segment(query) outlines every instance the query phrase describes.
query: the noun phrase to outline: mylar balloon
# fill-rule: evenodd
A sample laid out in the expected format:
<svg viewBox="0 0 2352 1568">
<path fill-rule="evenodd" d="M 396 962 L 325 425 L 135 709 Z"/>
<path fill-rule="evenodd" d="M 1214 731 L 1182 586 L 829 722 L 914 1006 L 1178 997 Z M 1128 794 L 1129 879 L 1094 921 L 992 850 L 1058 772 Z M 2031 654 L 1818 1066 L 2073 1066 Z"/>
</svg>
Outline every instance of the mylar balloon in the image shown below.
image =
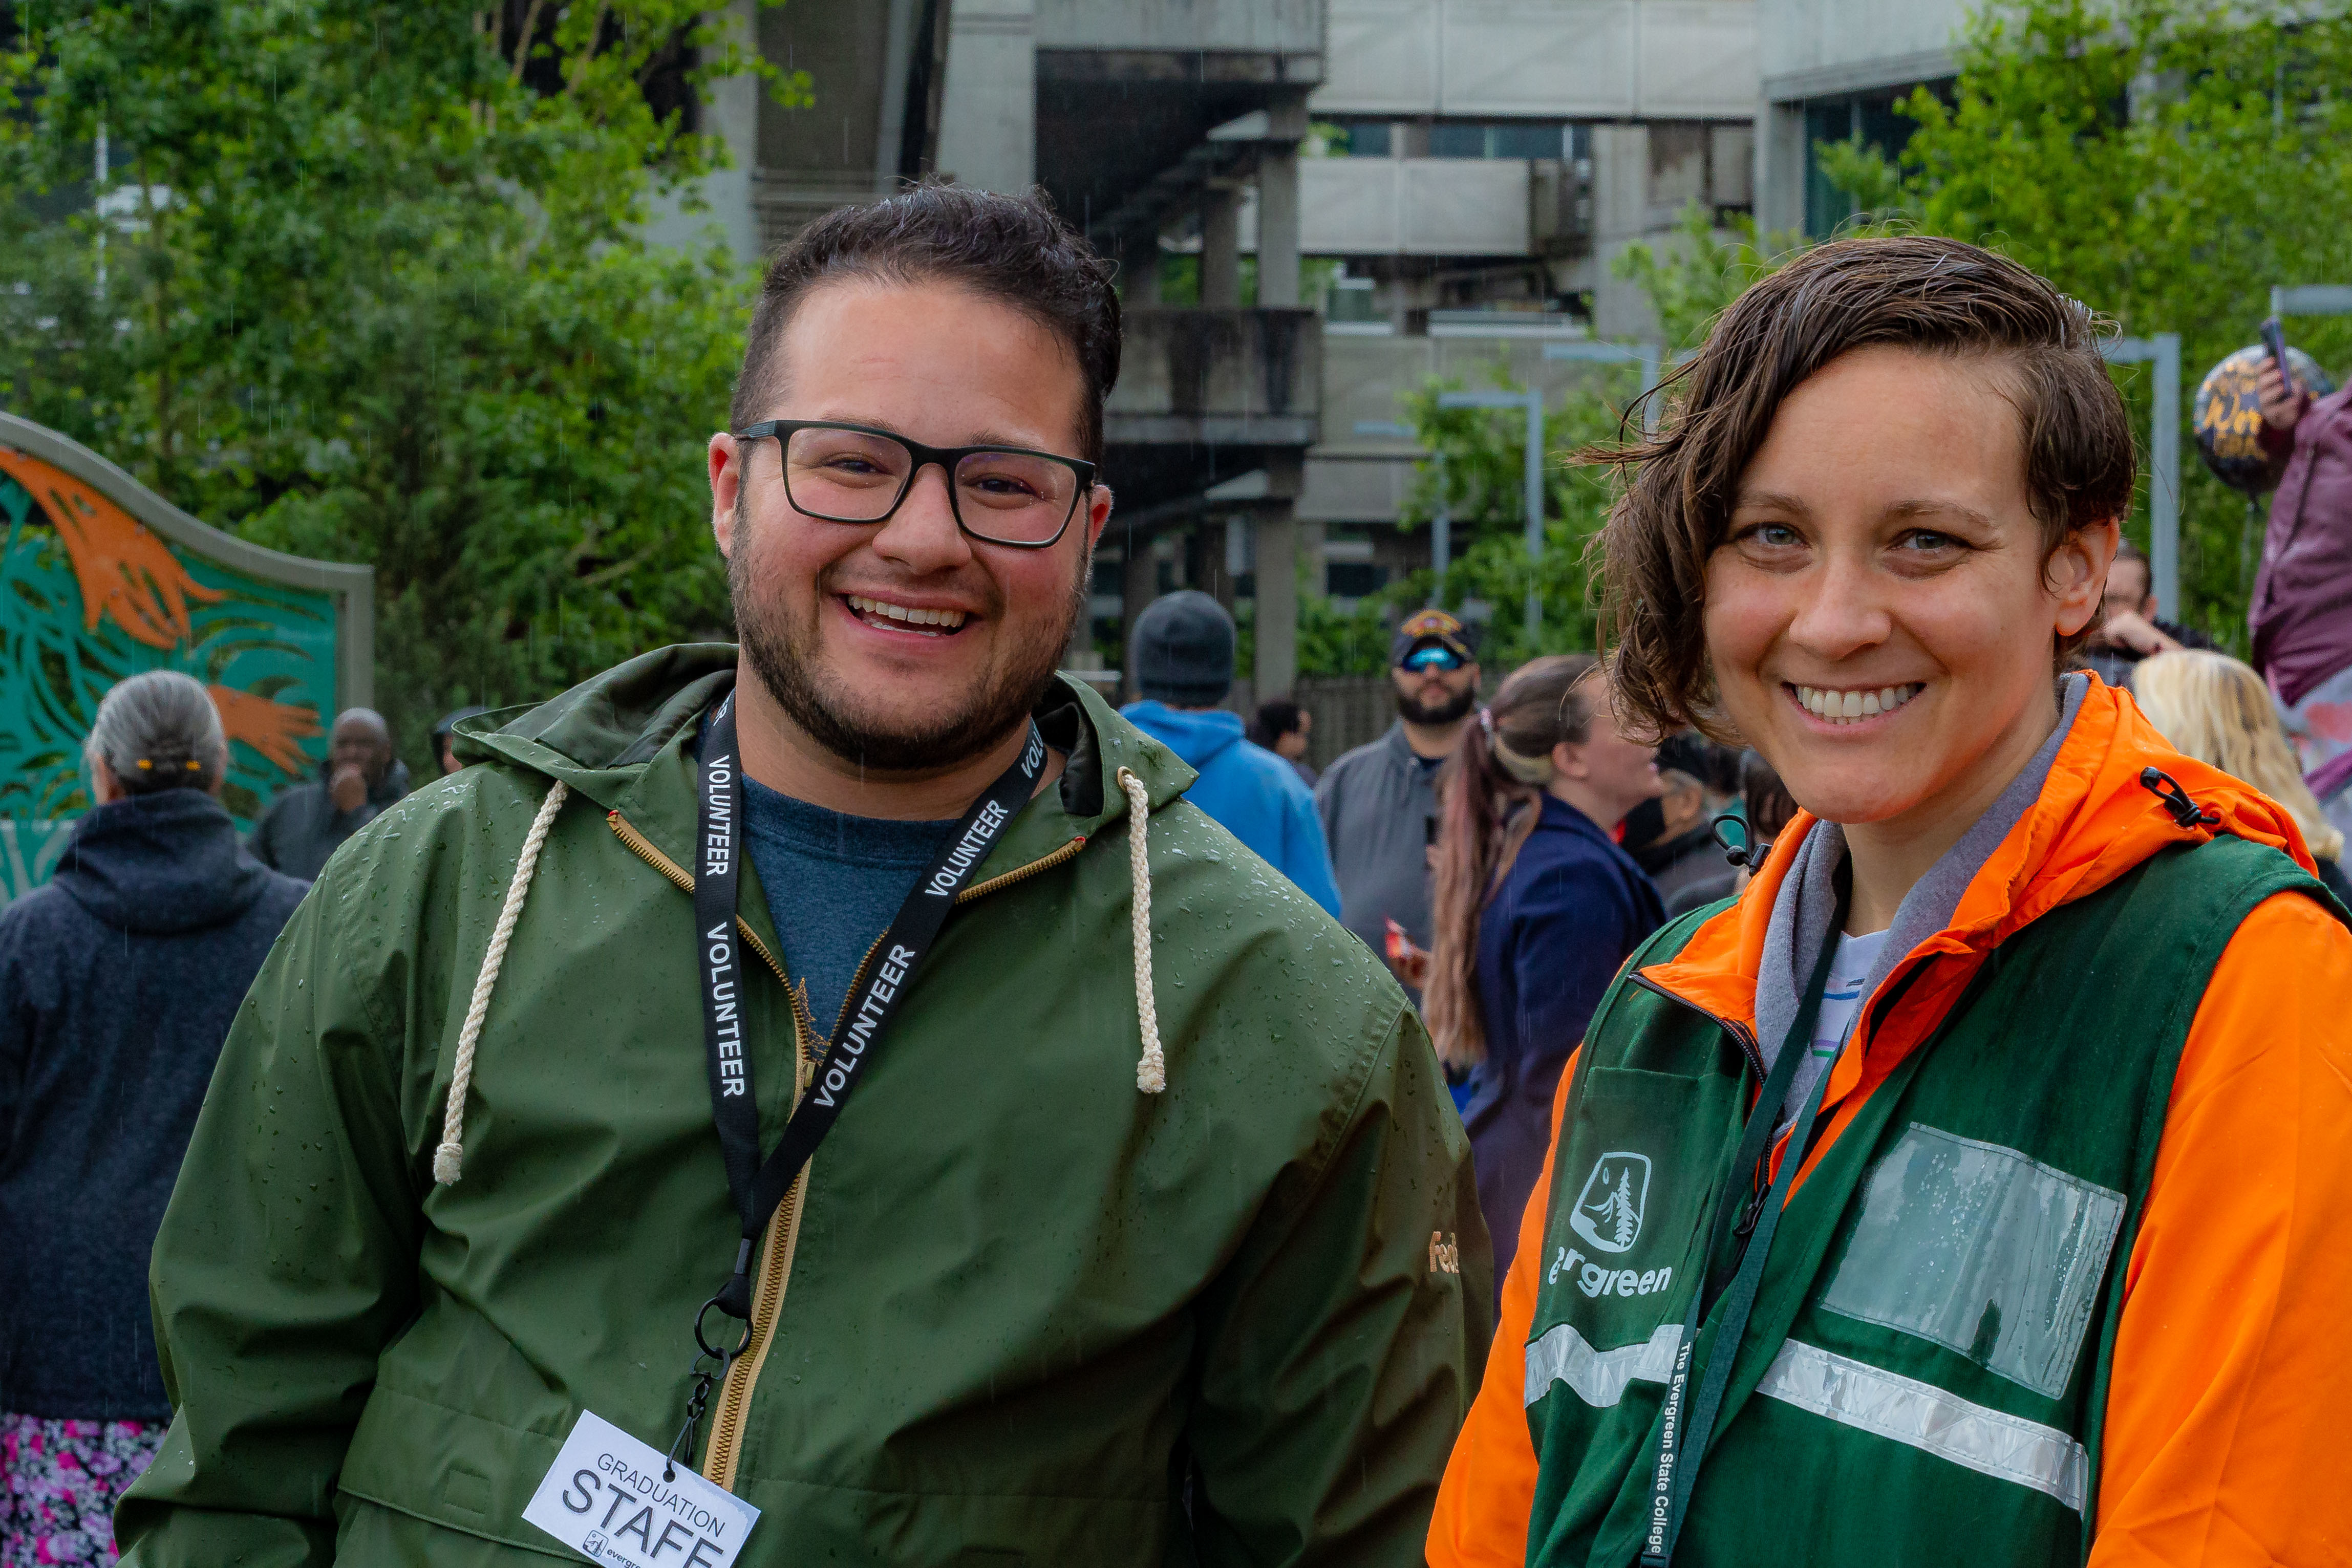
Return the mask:
<svg viewBox="0 0 2352 1568">
<path fill-rule="evenodd" d="M 2257 377 L 2268 360 L 2268 350 L 2258 344 L 2230 354 L 2208 373 L 2197 389 L 2192 412 L 2192 427 L 2200 455 L 2213 473 L 2226 484 L 2252 495 L 2260 490 L 2270 464 L 2259 440 L 2263 423 L 2257 392 Z M 2296 382 L 2316 397 L 2336 390 L 2317 362 L 2301 350 L 2289 346 L 2286 356 Z"/>
</svg>

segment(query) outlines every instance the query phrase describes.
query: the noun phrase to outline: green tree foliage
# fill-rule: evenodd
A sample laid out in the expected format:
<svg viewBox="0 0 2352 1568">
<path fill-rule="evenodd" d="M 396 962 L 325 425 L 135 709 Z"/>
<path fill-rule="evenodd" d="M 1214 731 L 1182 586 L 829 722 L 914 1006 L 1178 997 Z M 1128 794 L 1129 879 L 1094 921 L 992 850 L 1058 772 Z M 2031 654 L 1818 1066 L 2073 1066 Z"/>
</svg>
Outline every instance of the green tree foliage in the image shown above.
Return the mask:
<svg viewBox="0 0 2352 1568">
<path fill-rule="evenodd" d="M 1990 8 L 1970 25 L 1956 102 L 1949 108 L 1921 92 L 1907 108 L 1921 126 L 1902 157 L 1906 191 L 1926 229 L 1993 244 L 2139 335 L 2169 330 L 2183 336 L 2185 417 L 2196 379 L 2227 353 L 2254 341 L 2272 284 L 2352 280 L 2352 106 L 2340 94 L 2352 71 L 2352 23 L 2339 7 L 2139 0 L 2097 8 L 2078 0 L 2036 0 Z M 2182 577 L 2186 618 L 2241 651 L 2262 517 L 2190 457 L 2183 497 Z M 2339 321 L 2289 322 L 2290 335 L 2339 371 L 2352 345 L 2352 327 Z M 2119 372 L 2144 430 L 2149 395 L 2145 371 Z M 2132 529 L 2145 546 L 2145 511 Z"/>
<path fill-rule="evenodd" d="M 2183 336 L 2185 421 L 2197 380 L 2225 354 L 2254 342 L 2272 284 L 2352 281 L 2352 109 L 2340 89 L 2352 76 L 2352 22 L 2340 8 L 2195 0 L 1999 0 L 1973 16 L 1959 50 L 1959 78 L 1949 104 L 1922 89 L 1903 109 L 1919 126 L 1895 164 L 1858 143 L 1819 144 L 1822 169 L 1872 223 L 1967 238 L 2010 254 L 2137 336 L 2176 330 Z M 2263 514 L 2199 465 L 2183 429 L 2182 605 L 2164 608 L 2242 652 Z M 1706 234 L 1667 254 L 1629 251 L 1627 274 L 1646 284 L 1674 337 L 1688 334 L 1756 277 L 1787 261 L 1802 241 L 1721 245 Z M 2339 374 L 2352 368 L 2352 320 L 2289 320 L 2288 336 Z M 2116 369 L 2138 431 L 2145 433 L 2152 404 L 2145 366 Z M 2146 486 L 2126 533 L 2147 546 Z"/>
<path fill-rule="evenodd" d="M 724 162 L 720 142 L 688 129 L 680 103 L 659 104 L 660 85 L 754 71 L 783 102 L 809 100 L 805 78 L 780 78 L 689 0 L 532 3 L 493 13 L 451 0 L 82 0 L 15 6 L 19 31 L 0 65 L 23 108 L 0 131 L 0 178 L 11 219 L 0 232 L 0 392 L 13 411 L 73 434 L 194 514 L 270 547 L 377 567 L 379 699 L 414 760 L 434 715 L 451 705 L 539 698 L 630 651 L 726 624 L 724 582 L 709 543 L 700 444 L 723 416 L 749 297 L 749 277 L 716 240 L 691 253 L 652 248 L 640 237 L 653 204 Z M 112 165 L 93 193 L 93 147 L 103 131 Z"/>
<path fill-rule="evenodd" d="M 1679 214 L 1675 239 L 1657 246 L 1640 241 L 1628 245 L 1612 263 L 1616 277 L 1641 285 L 1660 319 L 1667 354 L 1698 347 L 1720 312 L 1751 282 L 1780 267 L 1801 243 L 1798 236 L 1781 234 L 1760 239 L 1752 219 L 1738 215 L 1727 237 L 1717 228 L 1712 209 L 1693 202 Z"/>
</svg>

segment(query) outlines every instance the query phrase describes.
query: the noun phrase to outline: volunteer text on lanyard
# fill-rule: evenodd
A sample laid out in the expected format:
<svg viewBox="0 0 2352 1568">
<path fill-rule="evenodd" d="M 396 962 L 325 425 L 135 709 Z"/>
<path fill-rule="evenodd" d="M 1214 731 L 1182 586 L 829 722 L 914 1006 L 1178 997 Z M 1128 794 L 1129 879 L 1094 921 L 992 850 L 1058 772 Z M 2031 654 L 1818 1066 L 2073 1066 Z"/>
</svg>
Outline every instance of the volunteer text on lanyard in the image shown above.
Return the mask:
<svg viewBox="0 0 2352 1568">
<path fill-rule="evenodd" d="M 669 1454 L 670 1465 L 691 1464 L 692 1440 L 711 1391 L 750 1343 L 750 1262 L 758 1237 L 835 1120 L 911 979 L 961 892 L 1005 826 L 1032 795 L 1045 765 L 1047 750 L 1034 722 L 1018 759 L 971 805 L 940 860 L 922 875 L 875 948 L 878 957 L 841 1014 L 815 1082 L 788 1120 L 776 1150 L 762 1165 L 751 1064 L 744 1048 L 736 915 L 740 873 L 741 792 L 731 694 L 713 717 L 705 732 L 694 896 L 709 1085 L 726 1173 L 742 1226 L 732 1272 L 698 1315 L 694 1328 L 698 1350 L 686 1422 Z M 712 1346 L 706 1336 L 706 1319 L 713 1307 L 744 1324 L 733 1346 Z"/>
</svg>

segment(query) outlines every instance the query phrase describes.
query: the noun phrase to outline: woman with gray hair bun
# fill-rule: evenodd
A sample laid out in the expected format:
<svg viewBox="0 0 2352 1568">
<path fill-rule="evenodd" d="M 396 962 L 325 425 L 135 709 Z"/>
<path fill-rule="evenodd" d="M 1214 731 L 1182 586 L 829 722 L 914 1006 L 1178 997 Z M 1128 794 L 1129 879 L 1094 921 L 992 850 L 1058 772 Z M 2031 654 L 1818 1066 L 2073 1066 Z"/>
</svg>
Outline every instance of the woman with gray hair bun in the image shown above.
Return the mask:
<svg viewBox="0 0 2352 1568">
<path fill-rule="evenodd" d="M 195 788 L 216 796 L 226 771 L 227 744 L 217 709 L 204 686 L 184 674 L 155 670 L 129 679 L 113 687 L 102 701 L 83 752 L 93 774 L 93 793 L 100 806 L 126 796 L 148 795 L 173 789 Z"/>
<path fill-rule="evenodd" d="M 96 807 L 78 822 L 51 882 L 0 910 L 0 1563 L 113 1563 L 112 1504 L 152 1458 L 172 1414 L 153 1349 L 146 1288 L 147 1260 L 212 1070 L 236 1007 L 306 885 L 262 867 L 240 848 L 234 821 L 218 800 L 228 749 L 218 713 L 202 684 L 178 672 L 154 671 L 122 681 L 103 698 L 84 748 Z"/>
</svg>

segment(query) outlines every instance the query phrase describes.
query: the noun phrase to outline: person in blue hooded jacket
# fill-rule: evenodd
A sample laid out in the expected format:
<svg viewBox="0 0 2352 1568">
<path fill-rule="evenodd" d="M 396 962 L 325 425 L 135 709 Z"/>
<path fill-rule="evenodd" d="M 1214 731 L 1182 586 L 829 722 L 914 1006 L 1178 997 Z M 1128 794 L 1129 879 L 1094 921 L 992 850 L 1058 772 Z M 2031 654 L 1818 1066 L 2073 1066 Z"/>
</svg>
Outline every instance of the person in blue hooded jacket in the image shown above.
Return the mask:
<svg viewBox="0 0 2352 1568">
<path fill-rule="evenodd" d="M 1147 734 L 1167 746 L 1200 775 L 1185 797 L 1337 917 L 1340 906 L 1336 880 L 1311 793 L 1290 763 L 1246 739 L 1242 716 L 1220 706 L 1234 678 L 1235 623 L 1221 604 L 1206 593 L 1186 590 L 1157 599 L 1139 616 L 1130 648 L 1130 667 L 1142 699 L 1121 709 L 1123 715 Z"/>
<path fill-rule="evenodd" d="M 100 702 L 85 750 L 97 806 L 77 822 L 51 881 L 0 909 L 0 1563 L 112 1563 L 114 1501 L 156 1455 L 173 1412 L 154 1346 L 147 1286 L 151 1249 L 218 1054 L 247 989 L 308 884 L 267 869 L 240 848 L 234 821 L 219 800 L 228 747 L 215 706 L 201 683 L 180 672 L 149 671 L 120 683 Z"/>
</svg>

